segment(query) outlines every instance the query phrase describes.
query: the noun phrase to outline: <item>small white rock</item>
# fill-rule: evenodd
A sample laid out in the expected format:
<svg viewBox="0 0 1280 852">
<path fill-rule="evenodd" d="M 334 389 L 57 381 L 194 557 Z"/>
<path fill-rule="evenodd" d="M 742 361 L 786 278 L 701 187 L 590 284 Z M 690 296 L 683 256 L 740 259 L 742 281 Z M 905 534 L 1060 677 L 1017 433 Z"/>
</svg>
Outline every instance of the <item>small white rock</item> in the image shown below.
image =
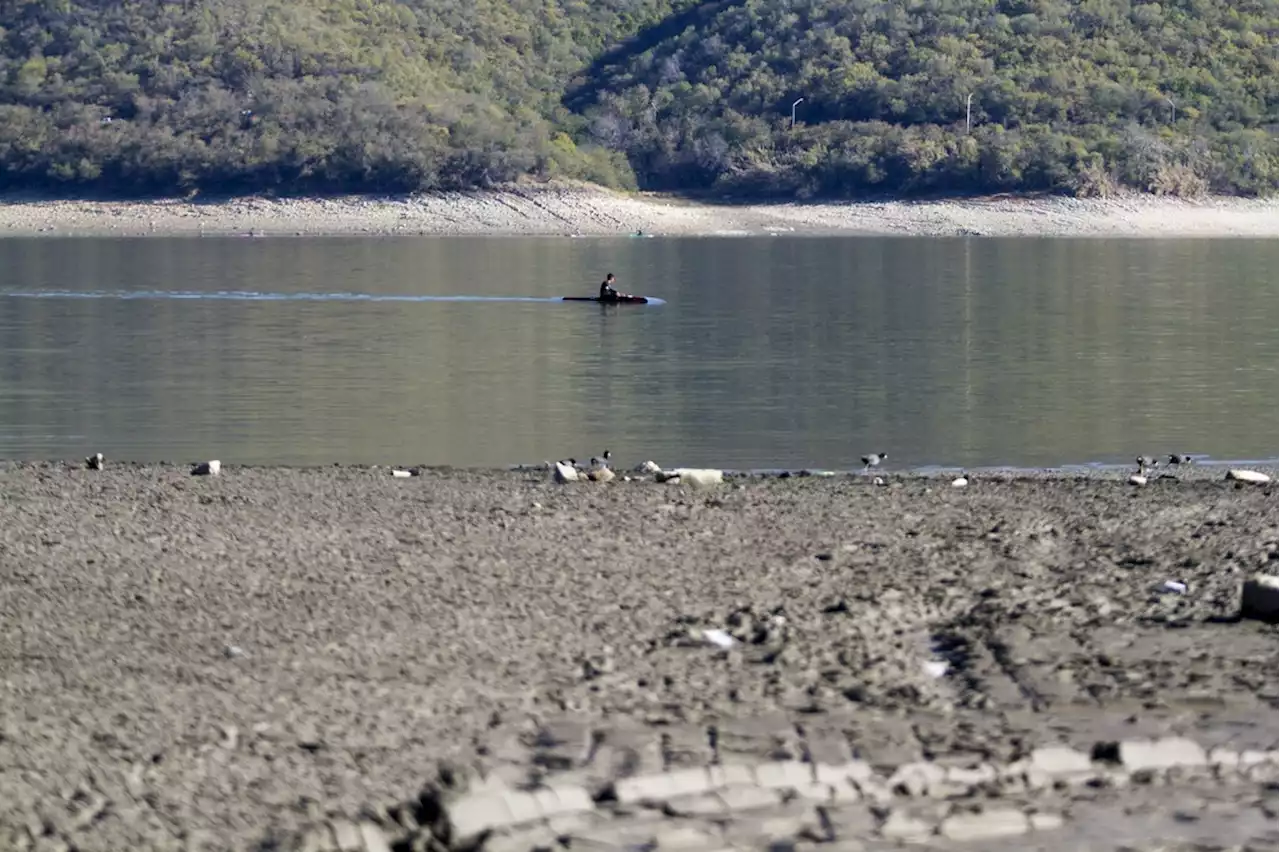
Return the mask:
<svg viewBox="0 0 1280 852">
<path fill-rule="evenodd" d="M 638 473 L 653 474 L 660 472 L 661 468 L 658 464 L 651 460 L 646 460 L 637 466 L 633 471 Z"/>
<path fill-rule="evenodd" d="M 965 487 L 970 483 L 966 476 L 962 476 L 955 479 L 951 482 L 952 487 L 960 488 Z"/>
<path fill-rule="evenodd" d="M 191 471 L 192 475 L 218 475 L 220 471 L 220 460 L 212 460 L 197 464 Z"/>
<path fill-rule="evenodd" d="M 1137 486 L 1145 486 L 1148 482 L 1147 477 L 1139 474 L 1133 474 L 1128 479 L 1128 483 Z"/>
<path fill-rule="evenodd" d="M 681 483 L 690 485 L 696 488 L 706 488 L 723 483 L 723 471 L 714 469 L 693 469 L 679 468 L 669 473 L 679 478 Z"/>
<path fill-rule="evenodd" d="M 702 630 L 703 638 L 709 643 L 723 649 L 727 649 L 732 647 L 738 642 L 735 638 L 722 629 L 713 628 Z"/>
<path fill-rule="evenodd" d="M 592 470 L 588 473 L 588 479 L 594 482 L 608 483 L 614 480 L 616 476 L 612 470 L 606 467 L 600 467 Z"/>
<path fill-rule="evenodd" d="M 1187 584 L 1177 581 L 1169 580 L 1160 585 L 1159 590 L 1163 592 L 1169 592 L 1177 594 L 1185 594 L 1187 591 Z"/>
<path fill-rule="evenodd" d="M 564 483 L 577 482 L 579 478 L 577 469 L 571 463 L 565 462 L 555 462 L 553 477 L 555 481 L 562 484 Z"/>
<path fill-rule="evenodd" d="M 396 469 L 391 471 L 392 476 L 396 478 L 408 478 L 412 476 L 411 472 L 407 470 L 402 470 Z"/>
<path fill-rule="evenodd" d="M 936 660 L 928 660 L 923 663 L 923 668 L 926 674 L 936 679 L 944 676 L 949 669 L 949 665 L 946 661 Z"/>
<path fill-rule="evenodd" d="M 1260 472 L 1244 469 L 1233 469 L 1228 471 L 1225 479 L 1237 481 L 1264 484 L 1271 481 L 1271 477 Z"/>
</svg>

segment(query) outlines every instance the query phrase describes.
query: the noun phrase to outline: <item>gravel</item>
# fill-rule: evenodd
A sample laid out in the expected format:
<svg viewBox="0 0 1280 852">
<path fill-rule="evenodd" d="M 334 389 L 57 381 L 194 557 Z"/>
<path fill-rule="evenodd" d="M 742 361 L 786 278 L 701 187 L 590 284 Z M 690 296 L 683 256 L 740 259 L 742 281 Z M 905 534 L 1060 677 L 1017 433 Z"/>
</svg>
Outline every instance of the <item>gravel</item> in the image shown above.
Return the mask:
<svg viewBox="0 0 1280 852">
<path fill-rule="evenodd" d="M 1277 647 L 1274 625 L 1238 618 L 1242 582 L 1277 567 L 1277 485 L 1224 482 L 1223 471 L 1194 466 L 1136 488 L 1113 474 L 1020 476 L 971 472 L 967 488 L 950 488 L 950 478 L 882 472 L 884 488 L 867 476 L 736 478 L 704 491 L 646 481 L 555 485 L 546 471 L 495 472 L 424 469 L 412 478 L 393 478 L 389 468 L 245 468 L 226 463 L 218 476 L 192 477 L 188 465 L 134 465 L 107 460 L 101 472 L 63 464 L 0 463 L 0 849 L 56 842 L 80 850 L 265 848 L 324 817 L 405 801 L 444 768 L 483 764 L 514 731 L 559 720 L 651 731 L 716 731 L 716 751 L 746 750 L 761 760 L 801 760 L 807 751 L 843 750 L 891 777 L 903 763 L 968 757 L 1003 765 L 1058 743 L 1092 754 L 1097 742 L 1152 736 L 1185 736 L 1204 749 L 1272 750 L 1277 740 Z M 934 814 L 925 821 L 958 837 L 997 829 L 972 819 Z M 727 649 L 705 640 L 708 629 L 734 638 Z M 806 731 L 803 748 L 776 731 Z M 1115 792 L 1095 808 L 1119 807 Z M 1050 768 L 1067 758 L 1041 753 Z"/>
</svg>

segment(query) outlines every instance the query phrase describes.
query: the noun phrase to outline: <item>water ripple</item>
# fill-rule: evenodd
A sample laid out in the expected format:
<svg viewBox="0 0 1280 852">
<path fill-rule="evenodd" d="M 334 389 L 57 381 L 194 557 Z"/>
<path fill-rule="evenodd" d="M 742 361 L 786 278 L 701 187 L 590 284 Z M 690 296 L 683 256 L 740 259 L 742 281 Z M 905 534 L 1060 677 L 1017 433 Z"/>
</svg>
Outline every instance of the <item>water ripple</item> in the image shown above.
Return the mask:
<svg viewBox="0 0 1280 852">
<path fill-rule="evenodd" d="M 41 291 L 0 291 L 1 297 L 36 299 L 108 299 L 131 300 L 199 300 L 248 301 L 390 302 L 513 302 L 564 303 L 561 297 L 377 294 L 343 292 L 323 293 L 308 292 L 292 293 L 248 291 L 93 291 L 45 290 Z M 648 305 L 665 305 L 665 300 L 649 296 Z"/>
</svg>

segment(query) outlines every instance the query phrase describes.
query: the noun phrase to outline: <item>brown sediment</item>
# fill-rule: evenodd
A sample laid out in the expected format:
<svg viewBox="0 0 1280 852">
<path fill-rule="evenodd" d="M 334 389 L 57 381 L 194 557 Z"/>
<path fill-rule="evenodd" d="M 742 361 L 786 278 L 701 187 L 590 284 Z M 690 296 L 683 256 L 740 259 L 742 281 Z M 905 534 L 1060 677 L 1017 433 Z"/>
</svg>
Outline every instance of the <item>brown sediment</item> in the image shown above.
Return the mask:
<svg viewBox="0 0 1280 852">
<path fill-rule="evenodd" d="M 1222 470 L 1192 467 L 1136 488 L 1117 476 L 1021 478 L 971 475 L 969 484 L 882 472 L 884 487 L 863 476 L 734 479 L 706 491 L 648 482 L 553 484 L 547 472 L 426 471 L 398 479 L 386 468 L 223 468 L 219 476 L 191 477 L 186 466 L 114 464 L 102 472 L 55 464 L 0 463 L 0 850 L 61 841 L 81 850 L 266 848 L 330 817 L 352 818 L 411 798 L 446 765 L 469 778 L 491 773 L 514 787 L 558 773 L 593 792 L 626 774 L 625 761 L 578 766 L 584 740 L 648 742 L 633 749 L 636 775 L 707 764 L 863 761 L 884 779 L 891 800 L 877 803 L 874 783 L 860 792 L 869 838 L 927 829 L 938 843 L 1023 822 L 1011 815 L 967 821 L 962 802 L 1066 815 L 1054 838 L 1105 849 L 1097 821 L 1149 838 L 1123 803 L 1137 802 L 1171 827 L 1273 837 L 1278 658 L 1275 626 L 1236 619 L 1242 581 L 1277 568 L 1277 487 L 1222 481 Z M 1169 734 L 1262 759 L 1230 777 L 1159 775 L 1177 796 L 1146 787 L 1152 774 L 1100 775 L 1091 786 L 1044 783 L 1046 801 L 998 787 L 937 794 L 901 767 L 918 761 L 1009 768 L 1043 744 L 1065 743 L 1098 763 L 1122 761 L 1105 744 Z M 713 822 L 726 845 L 765 846 L 746 820 Z M 775 814 L 800 843 L 810 829 L 783 795 Z M 536 730 L 571 730 L 567 759 L 540 758 L 555 743 Z M 726 651 L 698 639 L 716 627 L 736 638 Z M 674 804 L 644 816 L 682 822 Z M 841 836 L 862 837 L 848 814 Z"/>
</svg>

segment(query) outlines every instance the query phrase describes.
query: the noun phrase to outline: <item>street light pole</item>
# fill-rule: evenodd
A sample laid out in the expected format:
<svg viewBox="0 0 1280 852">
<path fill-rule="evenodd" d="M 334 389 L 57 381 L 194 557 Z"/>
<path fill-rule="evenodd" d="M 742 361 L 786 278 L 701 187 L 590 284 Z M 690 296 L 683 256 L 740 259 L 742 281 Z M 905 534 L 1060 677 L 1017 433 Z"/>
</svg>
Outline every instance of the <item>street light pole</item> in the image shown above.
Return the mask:
<svg viewBox="0 0 1280 852">
<path fill-rule="evenodd" d="M 796 119 L 796 109 L 797 105 L 804 101 L 803 96 L 794 101 L 791 107 L 791 128 L 793 129 L 795 125 Z"/>
<path fill-rule="evenodd" d="M 971 104 L 973 97 L 973 93 L 969 93 L 966 100 L 966 135 L 970 134 L 971 122 Z"/>
</svg>

